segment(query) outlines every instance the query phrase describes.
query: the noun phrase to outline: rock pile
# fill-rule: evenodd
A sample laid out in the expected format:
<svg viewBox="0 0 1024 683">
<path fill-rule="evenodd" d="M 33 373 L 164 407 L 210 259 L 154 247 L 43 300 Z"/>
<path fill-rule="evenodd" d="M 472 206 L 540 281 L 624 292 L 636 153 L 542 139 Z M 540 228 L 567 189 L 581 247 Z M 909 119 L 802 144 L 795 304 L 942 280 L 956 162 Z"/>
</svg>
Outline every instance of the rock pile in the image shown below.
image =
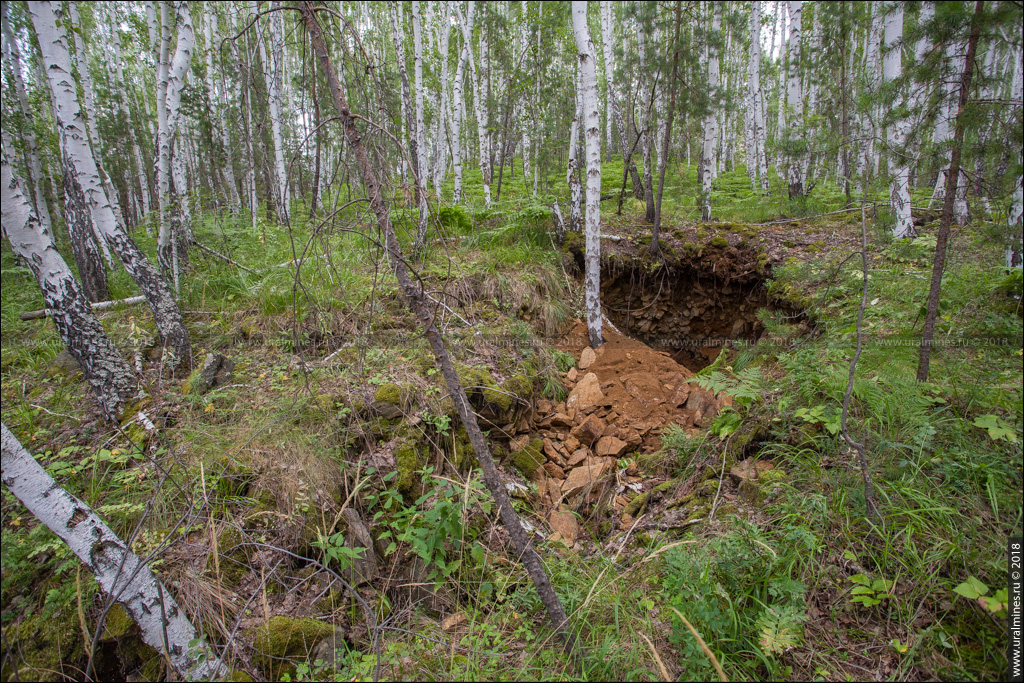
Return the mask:
<svg viewBox="0 0 1024 683">
<path fill-rule="evenodd" d="M 530 478 L 536 483 L 545 507 L 557 514 L 595 502 L 607 494 L 609 504 L 617 511 L 627 505 L 634 492 L 640 491 L 644 480 L 639 470 L 626 460 L 636 454 L 653 452 L 660 448 L 660 432 L 672 422 L 689 431 L 703 426 L 732 400 L 726 396 L 717 397 L 688 381 L 694 374 L 665 354 L 605 327 L 605 343 L 596 350 L 586 345 L 586 327 L 577 325 L 564 347 L 578 357 L 578 365 L 565 374 L 564 381 L 570 392 L 565 402 L 537 401 L 533 424 L 535 432 L 521 435 L 511 442 L 511 449 L 532 472 Z M 562 539 L 574 537 L 566 528 L 563 514 L 557 534 Z"/>
</svg>

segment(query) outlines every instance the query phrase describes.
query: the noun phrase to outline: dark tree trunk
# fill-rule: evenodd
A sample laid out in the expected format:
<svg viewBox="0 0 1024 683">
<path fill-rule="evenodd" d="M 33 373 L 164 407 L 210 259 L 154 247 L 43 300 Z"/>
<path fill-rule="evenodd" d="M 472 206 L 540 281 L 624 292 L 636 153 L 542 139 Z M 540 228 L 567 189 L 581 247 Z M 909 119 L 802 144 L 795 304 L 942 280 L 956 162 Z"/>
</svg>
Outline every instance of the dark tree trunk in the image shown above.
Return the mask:
<svg viewBox="0 0 1024 683">
<path fill-rule="evenodd" d="M 484 436 L 478 424 L 467 396 L 450 358 L 440 331 L 435 325 L 434 308 L 422 288 L 412 280 L 395 234 L 376 174 L 362 144 L 362 135 L 357 127 L 336 74 L 315 15 L 315 7 L 312 2 L 303 2 L 300 7 L 311 42 L 329 86 L 350 147 L 357 160 L 378 228 L 383 236 L 391 265 L 408 304 L 419 319 L 482 469 L 485 482 L 493 497 L 517 553 L 534 583 L 555 629 L 564 640 L 567 650 L 574 651 L 575 638 L 569 629 L 568 618 L 552 586 L 542 563 L 512 506 Z"/>
<path fill-rule="evenodd" d="M 938 233 L 925 320 L 919 354 L 919 364 L 917 372 L 917 380 L 923 382 L 928 380 L 931 348 L 940 297 L 942 276 L 956 197 L 957 183 L 960 174 L 961 154 L 965 129 L 964 114 L 970 91 L 977 45 L 979 40 L 984 0 L 977 0 L 972 20 L 964 71 L 961 77 L 961 85 L 949 169 L 946 176 L 944 204 Z"/>
<path fill-rule="evenodd" d="M 92 302 L 104 301 L 110 298 L 104 262 L 94 236 L 91 213 L 87 205 L 83 191 L 76 179 L 73 166 L 66 165 L 64 171 L 65 209 L 65 219 L 71 245 L 83 291 L 87 299 Z"/>
</svg>

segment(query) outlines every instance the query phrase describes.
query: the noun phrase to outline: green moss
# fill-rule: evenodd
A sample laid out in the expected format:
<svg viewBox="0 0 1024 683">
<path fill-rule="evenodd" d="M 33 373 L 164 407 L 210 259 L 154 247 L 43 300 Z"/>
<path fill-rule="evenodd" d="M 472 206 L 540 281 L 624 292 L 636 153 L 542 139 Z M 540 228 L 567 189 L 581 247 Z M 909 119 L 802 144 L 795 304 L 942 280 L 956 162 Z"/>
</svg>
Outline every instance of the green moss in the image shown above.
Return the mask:
<svg viewBox="0 0 1024 683">
<path fill-rule="evenodd" d="M 633 498 L 626 506 L 623 511 L 623 515 L 628 515 L 634 517 L 641 513 L 646 506 L 650 498 L 651 491 L 647 491 Z"/>
<path fill-rule="evenodd" d="M 4 680 L 21 680 L 54 681 L 65 679 L 61 674 L 65 666 L 69 667 L 67 674 L 69 678 L 75 678 L 75 672 L 80 672 L 79 664 L 84 664 L 84 653 L 81 629 L 73 609 L 66 609 L 45 618 L 42 614 L 32 615 L 16 625 L 4 630 L 4 642 L 18 654 L 18 662 L 23 665 L 16 670 L 8 657 L 4 659 L 0 676 Z"/>
<path fill-rule="evenodd" d="M 543 445 L 543 440 L 535 438 L 530 441 L 523 449 L 518 452 L 511 455 L 511 462 L 524 476 L 529 477 L 536 469 L 544 464 L 546 459 L 542 451 Z"/>
<path fill-rule="evenodd" d="M 414 496 L 420 484 L 417 473 L 423 466 L 417 446 L 413 440 L 403 442 L 394 449 L 397 470 L 396 487 L 407 496 Z"/>
<path fill-rule="evenodd" d="M 120 603 L 116 603 L 108 612 L 104 624 L 107 636 L 115 638 L 122 638 L 134 624 L 134 620 L 128 615 L 124 607 Z"/>
<path fill-rule="evenodd" d="M 729 246 L 728 240 L 724 237 L 720 236 L 716 236 L 711 239 L 710 243 L 713 247 L 720 248 L 725 248 Z"/>
<path fill-rule="evenodd" d="M 294 666 L 285 660 L 292 658 L 307 658 L 317 643 L 333 634 L 335 628 L 331 624 L 308 618 L 293 618 L 282 616 L 275 616 L 263 624 L 246 632 L 252 638 L 256 652 L 254 659 L 268 680 L 278 680 Z"/>
<path fill-rule="evenodd" d="M 804 250 L 808 253 L 817 253 L 821 251 L 825 248 L 825 242 L 822 240 L 818 240 L 806 246 Z"/>
<path fill-rule="evenodd" d="M 387 383 L 379 386 L 375 393 L 374 400 L 385 403 L 401 406 L 404 404 L 408 397 L 403 395 L 402 387 L 393 383 Z"/>
<path fill-rule="evenodd" d="M 477 467 L 478 463 L 476 456 L 464 427 L 460 427 L 456 433 L 452 445 L 452 459 L 457 469 L 461 472 L 466 472 Z"/>
</svg>

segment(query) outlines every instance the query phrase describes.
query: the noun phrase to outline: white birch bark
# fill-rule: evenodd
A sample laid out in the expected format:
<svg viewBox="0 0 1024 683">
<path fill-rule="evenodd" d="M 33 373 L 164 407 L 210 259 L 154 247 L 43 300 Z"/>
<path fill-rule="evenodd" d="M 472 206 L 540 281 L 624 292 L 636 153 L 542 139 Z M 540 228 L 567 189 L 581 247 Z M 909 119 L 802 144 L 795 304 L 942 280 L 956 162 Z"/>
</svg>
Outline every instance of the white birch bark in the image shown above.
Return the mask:
<svg viewBox="0 0 1024 683">
<path fill-rule="evenodd" d="M 145 295 L 154 312 L 154 318 L 164 345 L 173 350 L 172 366 L 180 362 L 191 365 L 191 351 L 189 337 L 178 306 L 171 292 L 157 270 L 128 236 L 117 220 L 104 191 L 84 127 L 82 114 L 77 100 L 66 37 L 57 27 L 57 9 L 52 2 L 40 1 L 28 5 L 38 39 L 54 104 L 54 111 L 64 159 L 66 184 L 78 185 L 100 234 Z"/>
<path fill-rule="evenodd" d="M 801 138 L 803 130 L 803 97 L 800 67 L 801 62 L 802 0 L 789 0 L 788 11 L 790 19 L 789 40 L 789 49 L 787 97 L 787 141 L 792 153 L 788 159 L 788 173 L 789 195 L 791 199 L 804 196 L 804 174 L 805 154 L 801 150 L 806 146 Z"/>
<path fill-rule="evenodd" d="M 601 267 L 600 256 L 601 141 L 600 134 L 600 117 L 597 90 L 596 53 L 587 22 L 587 2 L 583 0 L 573 0 L 571 7 L 574 34 L 580 66 L 585 135 L 587 155 L 586 221 L 585 236 L 586 249 L 585 268 L 585 294 L 588 330 L 591 346 L 597 348 L 603 344 L 600 292 Z"/>
<path fill-rule="evenodd" d="M 776 130 L 776 146 L 777 150 L 775 162 L 777 176 L 783 180 L 787 180 L 784 167 L 785 155 L 782 151 L 782 144 L 786 136 L 787 96 L 787 89 L 786 80 L 790 63 L 790 48 L 786 26 L 786 11 L 789 4 L 784 0 L 780 0 L 779 5 L 779 28 L 780 36 L 779 59 L 778 104 Z"/>
<path fill-rule="evenodd" d="M 1009 236 L 1006 249 L 1006 268 L 1022 267 L 1024 255 L 1024 176 L 1019 173 L 1007 215 L 1007 220 Z M 1017 102 L 1021 102 L 1024 97 L 1024 74 L 1022 74 L 1022 55 L 1024 55 L 1020 47 L 1016 47 L 1014 60 L 1010 98 Z M 1024 146 L 1018 146 L 1015 152 L 1019 169 L 1024 168 Z M 1020 105 L 1016 105 L 1016 111 L 1015 120 L 1018 127 L 1024 117 L 1024 110 Z"/>
<path fill-rule="evenodd" d="M 490 163 L 490 137 L 483 99 L 486 95 L 484 79 L 477 66 L 472 47 L 472 25 L 475 6 L 474 0 L 468 0 L 466 16 L 460 16 L 460 24 L 466 46 L 473 91 L 473 100 L 477 126 L 480 165 L 484 190 L 485 206 L 490 209 L 491 203 L 491 195 L 490 186 L 491 182 Z"/>
<path fill-rule="evenodd" d="M 24 125 L 18 131 L 27 161 L 28 187 L 34 209 L 42 224 L 48 226 L 52 224 L 48 206 L 43 195 L 43 175 L 38 146 L 34 130 L 34 115 L 29 103 L 23 77 L 20 50 L 10 28 L 7 14 L 10 10 L 9 6 L 0 16 L 0 23 L 2 23 L 3 55 L 10 60 L 13 83 Z"/>
<path fill-rule="evenodd" d="M 432 168 L 433 172 L 433 181 L 435 196 L 440 197 L 442 184 L 447 173 L 448 149 L 446 138 L 448 115 L 450 108 L 448 85 L 450 81 L 450 63 L 449 56 L 451 25 L 451 7 L 445 3 L 440 16 L 441 25 L 436 42 L 439 47 L 441 63 L 441 75 L 438 94 L 438 105 L 435 113 L 436 127 L 435 141 L 436 149 L 435 162 Z"/>
<path fill-rule="evenodd" d="M 643 199 L 643 183 L 632 157 L 631 151 L 632 147 L 629 140 L 624 117 L 615 88 L 614 71 L 614 41 L 613 16 L 610 0 L 602 0 L 601 4 L 604 47 L 605 55 L 607 97 L 611 108 L 615 129 L 618 139 L 618 145 L 632 182 L 635 198 Z M 608 147 L 610 155 L 614 147 Z"/>
<path fill-rule="evenodd" d="M 748 177 L 754 190 L 758 190 L 758 173 L 755 126 L 755 109 L 759 115 L 759 104 L 757 92 L 759 85 L 760 33 L 760 3 L 755 0 L 752 4 L 750 18 L 750 45 L 748 51 L 747 74 L 747 83 L 744 112 L 744 133 L 745 153 Z"/>
<path fill-rule="evenodd" d="M 605 101 L 605 146 L 609 155 L 613 153 L 615 123 L 611 93 L 611 79 L 606 76 L 614 70 L 613 61 L 609 41 L 605 39 L 603 47 L 603 60 L 605 67 L 606 80 Z M 610 5 L 606 0 L 602 0 L 599 7 L 600 23 L 603 35 L 610 34 L 610 19 L 607 15 L 610 11 Z"/>
<path fill-rule="evenodd" d="M 88 57 L 82 37 L 82 31 L 77 2 L 73 0 L 68 5 L 77 62 L 77 68 L 84 98 L 85 126 L 104 188 L 112 209 L 120 224 L 124 225 L 124 215 L 120 207 L 117 196 L 109 177 L 102 164 L 102 150 L 96 124 L 97 109 L 91 75 L 88 68 Z M 96 233 L 95 238 L 100 247 L 107 266 L 113 269 L 114 261 L 107 246 L 100 236 Z"/>
<path fill-rule="evenodd" d="M 718 44 L 720 36 L 722 11 L 720 2 L 715 2 L 713 9 L 712 27 L 707 48 L 707 81 L 710 103 L 703 122 L 703 142 L 700 160 L 701 196 L 701 221 L 708 221 L 711 217 L 711 192 L 716 163 L 716 145 L 718 141 L 718 106 L 720 94 L 720 58 Z"/>
<path fill-rule="evenodd" d="M 223 177 L 223 181 L 227 188 L 227 199 L 232 212 L 237 211 L 240 205 L 240 200 L 234 170 L 233 158 L 230 140 L 230 134 L 226 123 L 225 106 L 215 87 L 214 74 L 214 54 L 217 50 L 213 42 L 214 28 L 213 24 L 218 20 L 207 2 L 204 6 L 204 34 L 206 54 L 206 81 L 207 93 L 211 109 L 211 121 L 219 129 L 220 139 L 224 150 L 225 158 L 221 170 Z"/>
<path fill-rule="evenodd" d="M 458 204 L 462 202 L 463 161 L 462 150 L 462 124 L 464 120 L 465 104 L 464 85 L 465 69 L 468 59 L 468 46 L 464 45 L 461 51 L 453 84 L 453 100 L 450 114 L 452 127 L 452 155 L 454 179 L 453 184 L 453 203 Z"/>
<path fill-rule="evenodd" d="M 40 221 L 8 160 L 7 135 L 4 131 L 2 152 L 0 156 L 0 205 L 5 232 L 14 252 L 22 258 L 36 278 L 57 330 L 69 352 L 78 362 L 84 376 L 107 419 L 116 420 L 122 407 L 133 395 L 136 385 L 132 371 L 106 335 L 76 279 L 54 244 L 51 224 Z"/>
<path fill-rule="evenodd" d="M 422 34 L 420 4 L 419 0 L 412 0 L 412 17 L 414 46 L 415 130 L 418 157 L 417 164 L 419 172 L 417 180 L 418 186 L 418 201 L 419 217 L 415 249 L 421 249 L 426 239 L 428 215 L 428 208 L 426 190 L 426 178 L 428 174 L 426 148 L 424 110 L 423 55 Z"/>
<path fill-rule="evenodd" d="M 4 485 L 36 517 L 67 544 L 74 553 L 93 573 L 102 590 L 122 605 L 139 627 L 143 641 L 163 654 L 178 673 L 187 680 L 217 680 L 227 675 L 227 669 L 213 651 L 203 642 L 193 645 L 198 638 L 196 630 L 170 593 L 145 564 L 103 521 L 88 505 L 59 486 L 3 423 L 0 427 L 0 446 L 2 454 L 0 477 Z"/>
<path fill-rule="evenodd" d="M 569 225 L 568 230 L 574 232 L 582 232 L 583 226 L 583 190 L 579 178 L 579 129 L 582 116 L 582 88 L 580 80 L 580 70 L 577 64 L 574 77 L 575 93 L 575 107 L 570 129 L 567 171 L 566 179 L 570 190 Z"/>
<path fill-rule="evenodd" d="M 284 63 L 283 17 L 281 11 L 275 11 L 270 14 L 269 21 L 270 51 L 270 74 L 268 74 L 268 100 L 274 149 L 276 180 L 278 187 L 277 206 L 278 220 L 285 225 L 290 225 L 290 187 L 284 153 L 284 134 L 283 85 Z M 280 2 L 272 2 L 272 9 L 280 8 Z"/>
<path fill-rule="evenodd" d="M 128 103 L 128 96 L 125 90 L 127 86 L 124 75 L 119 20 L 116 10 L 111 4 L 111 23 L 112 45 L 114 52 L 115 71 L 117 82 L 124 87 L 117 88 L 119 110 L 129 131 L 136 172 L 136 180 L 139 190 L 138 195 L 138 203 L 141 209 L 140 215 L 148 214 L 150 210 L 149 184 L 146 173 L 148 165 L 144 164 L 142 154 L 131 118 Z"/>
<path fill-rule="evenodd" d="M 894 234 L 895 238 L 912 238 L 915 234 L 911 213 L 911 203 L 909 191 L 909 167 L 904 154 L 904 150 L 910 122 L 902 117 L 891 122 L 887 129 L 889 147 L 892 151 L 890 161 L 890 201 L 895 217 Z M 883 68 L 885 81 L 892 84 L 902 76 L 902 60 L 903 8 L 902 3 L 894 2 L 889 4 L 884 22 L 885 55 Z M 897 93 L 895 101 L 890 103 L 890 110 L 898 109 L 902 102 L 902 93 Z"/>
<path fill-rule="evenodd" d="M 195 45 L 195 37 L 187 2 L 178 2 L 177 6 L 178 18 L 178 40 L 172 61 L 167 66 L 164 91 L 165 100 L 163 108 L 165 120 L 163 128 L 158 135 L 158 169 L 160 204 L 160 229 L 158 239 L 158 256 L 164 269 L 172 275 L 175 292 L 179 287 L 179 262 L 183 257 L 179 252 L 177 235 L 172 235 L 171 194 L 170 190 L 172 158 L 180 121 L 180 102 Z"/>
</svg>

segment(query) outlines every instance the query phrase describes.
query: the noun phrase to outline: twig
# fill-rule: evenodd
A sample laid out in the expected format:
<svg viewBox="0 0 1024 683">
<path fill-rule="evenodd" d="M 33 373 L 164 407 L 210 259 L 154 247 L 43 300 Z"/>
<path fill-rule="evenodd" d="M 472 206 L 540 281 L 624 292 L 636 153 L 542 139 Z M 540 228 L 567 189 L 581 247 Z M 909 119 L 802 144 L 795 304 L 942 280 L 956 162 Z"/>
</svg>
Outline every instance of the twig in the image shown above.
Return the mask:
<svg viewBox="0 0 1024 683">
<path fill-rule="evenodd" d="M 197 241 L 193 241 L 192 245 L 242 270 L 250 273 L 254 275 L 259 275 L 256 271 L 244 266 L 228 257 L 208 247 Z"/>
<path fill-rule="evenodd" d="M 863 344 L 863 319 L 868 296 L 869 268 L 867 249 L 866 216 L 865 205 L 862 200 L 861 210 L 862 216 L 862 250 L 863 278 L 862 297 L 856 325 L 856 350 L 850 365 L 848 381 L 843 401 L 841 420 L 841 429 L 843 439 L 858 452 L 864 484 L 867 513 L 878 522 L 881 518 L 874 500 L 872 482 L 868 466 L 865 443 L 854 440 L 850 434 L 847 423 L 848 410 L 854 381 L 856 366 L 860 356 Z"/>
</svg>

